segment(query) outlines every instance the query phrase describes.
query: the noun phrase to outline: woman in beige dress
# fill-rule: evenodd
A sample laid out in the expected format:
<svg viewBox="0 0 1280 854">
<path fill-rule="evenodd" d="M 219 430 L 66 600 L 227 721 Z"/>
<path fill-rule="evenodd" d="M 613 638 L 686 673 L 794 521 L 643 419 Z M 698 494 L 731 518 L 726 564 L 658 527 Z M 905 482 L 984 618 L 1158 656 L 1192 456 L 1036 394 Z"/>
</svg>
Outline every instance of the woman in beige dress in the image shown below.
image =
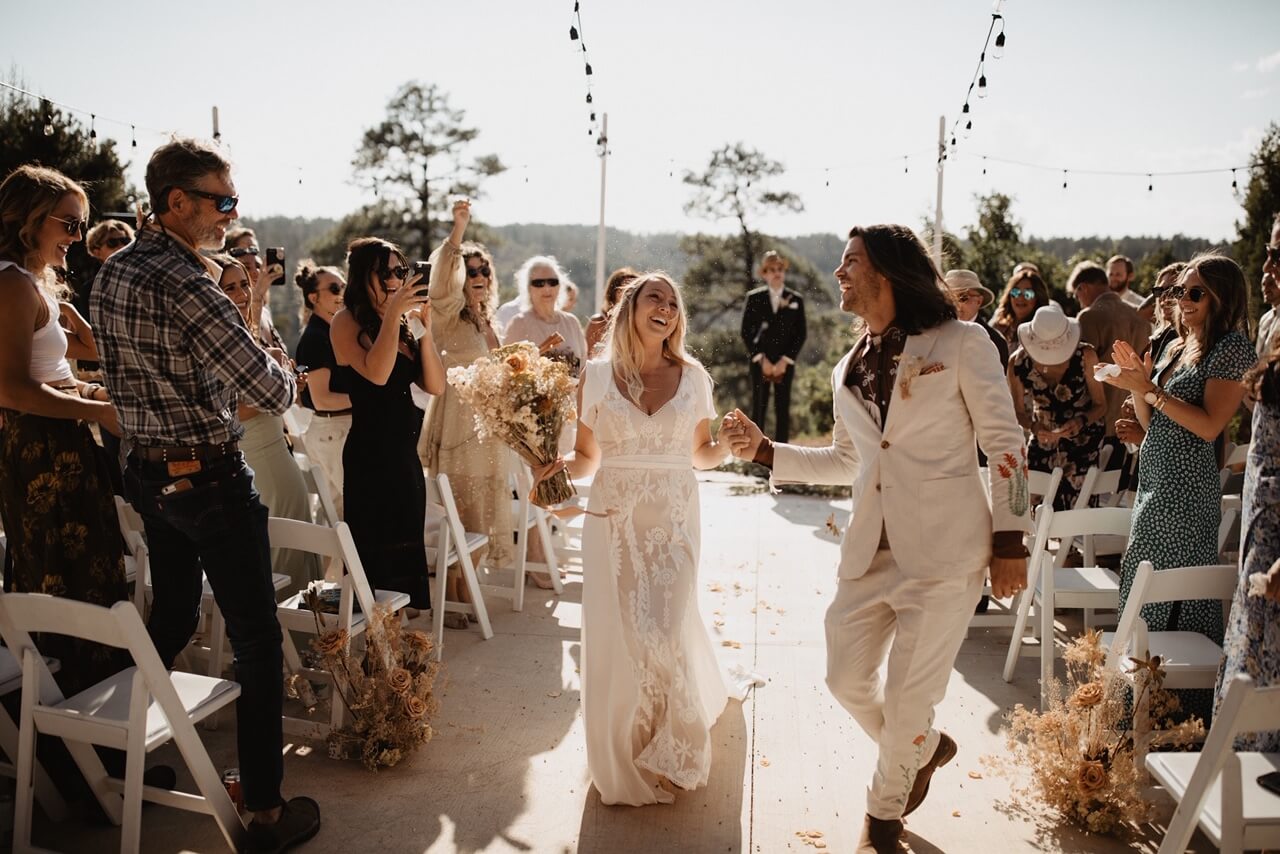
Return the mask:
<svg viewBox="0 0 1280 854">
<path fill-rule="evenodd" d="M 509 552 L 501 546 L 511 541 L 512 530 L 507 448 L 497 439 L 482 440 L 477 434 L 472 410 L 449 385 L 443 393 L 432 400 L 419 444 L 419 456 L 433 478 L 440 473 L 448 475 L 463 525 L 467 530 L 490 535 L 489 559 L 501 564 Z M 470 218 L 470 201 L 460 200 L 453 205 L 453 231 L 433 254 L 430 284 L 435 339 L 444 367 L 467 366 L 500 344 L 490 322 L 496 305 L 497 286 L 491 254 L 481 243 L 461 242 Z M 453 601 L 470 602 L 470 593 L 456 572 L 449 573 L 447 595 Z M 446 612 L 445 625 L 453 628 L 466 628 L 467 615 Z"/>
</svg>

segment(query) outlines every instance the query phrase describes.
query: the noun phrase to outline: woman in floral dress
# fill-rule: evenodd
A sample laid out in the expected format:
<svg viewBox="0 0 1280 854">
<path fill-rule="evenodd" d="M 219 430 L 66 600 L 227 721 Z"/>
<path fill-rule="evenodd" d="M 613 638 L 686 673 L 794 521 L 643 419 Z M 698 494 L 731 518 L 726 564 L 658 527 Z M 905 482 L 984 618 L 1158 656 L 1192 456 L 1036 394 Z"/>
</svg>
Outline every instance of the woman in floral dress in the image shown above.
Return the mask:
<svg viewBox="0 0 1280 854">
<path fill-rule="evenodd" d="M 1256 360 L 1253 346 L 1240 330 L 1245 320 L 1246 288 L 1243 273 L 1234 261 L 1213 252 L 1194 257 L 1172 291 L 1178 301 L 1180 340 L 1169 347 L 1153 379 L 1150 354 L 1144 360 L 1125 342 L 1117 341 L 1112 353 L 1122 372 L 1106 381 L 1131 392 L 1137 417 L 1147 430 L 1141 449 L 1138 487 L 1128 545 L 1121 563 L 1120 608 L 1124 609 L 1140 561 L 1150 561 L 1156 570 L 1220 563 L 1217 540 L 1221 514 L 1219 468 L 1214 443 L 1240 406 L 1245 390 L 1240 381 Z M 1147 604 L 1140 613 L 1151 631 L 1197 631 L 1219 644 L 1224 639 L 1221 602 L 1200 600 Z M 1183 710 L 1209 721 L 1212 709 L 1212 690 L 1179 690 Z"/>
<path fill-rule="evenodd" d="M 1016 414 L 1028 435 L 1028 466 L 1035 471 L 1051 471 L 1056 467 L 1063 468 L 1064 478 L 1052 502 L 1055 510 L 1072 509 L 1089 467 L 1097 465 L 1104 432 L 1105 398 L 1102 386 L 1094 377 L 1097 358 L 1094 348 L 1080 340 L 1080 325 L 1074 318 L 1067 318 L 1058 306 L 1047 306 L 1037 311 L 1032 321 L 1019 326 L 1018 336 L 1022 345 L 1010 359 L 1007 374 Z"/>
<path fill-rule="evenodd" d="M 1215 710 L 1232 678 L 1241 673 L 1251 676 L 1258 687 L 1280 685 L 1280 341 L 1277 337 L 1266 362 L 1248 376 L 1246 383 L 1256 403 L 1253 415 L 1253 431 L 1242 496 L 1241 570 L 1224 639 L 1225 654 L 1215 693 Z M 1236 750 L 1280 753 L 1280 729 L 1243 735 L 1236 739 Z M 1269 575 L 1266 593 L 1262 596 L 1249 596 L 1249 577 L 1257 572 Z"/>
</svg>

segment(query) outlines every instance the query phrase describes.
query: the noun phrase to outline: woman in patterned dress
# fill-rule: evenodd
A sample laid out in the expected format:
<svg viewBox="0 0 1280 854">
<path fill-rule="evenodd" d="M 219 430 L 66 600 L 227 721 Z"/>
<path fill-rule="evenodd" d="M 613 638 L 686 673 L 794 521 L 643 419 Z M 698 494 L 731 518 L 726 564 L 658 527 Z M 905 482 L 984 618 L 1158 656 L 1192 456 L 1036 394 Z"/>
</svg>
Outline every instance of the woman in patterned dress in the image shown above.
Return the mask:
<svg viewBox="0 0 1280 854">
<path fill-rule="evenodd" d="M 127 597 L 123 550 L 111 489 L 110 464 L 94 443 L 88 421 L 118 434 L 118 418 L 102 386 L 77 381 L 66 358 L 98 358 L 91 333 L 80 315 L 60 302 L 53 268 L 65 265 L 69 246 L 83 238 L 89 212 L 88 198 L 80 185 L 55 170 L 24 165 L 11 172 L 0 187 L 0 513 L 11 563 L 5 585 L 11 592 L 42 593 L 108 606 Z M 128 660 L 116 649 L 62 636 L 44 638 L 41 649 L 62 662 L 55 679 L 68 696 L 118 671 Z M 74 329 L 70 337 L 58 321 L 65 314 Z"/>
<path fill-rule="evenodd" d="M 1038 309 L 1032 321 L 1019 326 L 1018 335 L 1022 345 L 1010 359 L 1007 375 L 1017 417 L 1028 434 L 1028 466 L 1035 471 L 1051 471 L 1056 467 L 1063 468 L 1064 478 L 1052 502 L 1056 511 L 1073 508 L 1087 470 L 1097 464 L 1104 433 L 1103 418 L 1107 409 L 1102 385 L 1093 377 L 1098 358 L 1092 346 L 1080 340 L 1080 324 L 1073 318 L 1067 318 L 1056 305 Z"/>
<path fill-rule="evenodd" d="M 1256 401 L 1252 420 L 1253 430 L 1242 495 L 1241 570 L 1224 639 L 1225 654 L 1215 693 L 1215 709 L 1230 681 L 1241 672 L 1252 677 L 1258 687 L 1280 685 L 1280 337 L 1276 337 L 1265 361 L 1246 377 L 1246 385 Z M 1280 753 L 1280 729 L 1237 736 L 1236 750 Z M 1250 575 L 1266 572 L 1269 581 L 1264 596 L 1248 596 Z"/>
<path fill-rule="evenodd" d="M 728 694 L 696 602 L 700 531 L 697 484 L 692 468 L 714 469 L 728 457 L 728 446 L 711 439 L 710 424 L 715 416 L 710 375 L 683 348 L 687 322 L 676 283 L 663 273 L 643 274 L 627 287 L 612 317 L 605 358 L 588 363 L 580 389 L 579 424 L 574 453 L 533 472 L 540 481 L 566 466 L 573 479 L 595 474 L 584 532 L 584 560 L 582 698 L 589 774 L 604 804 L 673 803 L 675 788 L 690 790 L 708 782 L 712 752 L 710 730 L 724 707 Z"/>
<path fill-rule="evenodd" d="M 1171 292 L 1178 300 L 1177 322 L 1181 338 L 1166 350 L 1165 359 L 1153 376 L 1150 353 L 1144 360 L 1125 342 L 1117 341 L 1112 352 L 1122 373 L 1106 381 L 1131 392 L 1137 417 L 1147 431 L 1141 450 L 1138 487 L 1129 542 L 1121 563 L 1120 608 L 1125 606 L 1140 561 L 1149 560 L 1156 570 L 1217 564 L 1221 500 L 1218 459 L 1213 445 L 1241 404 L 1245 389 L 1240 380 L 1256 360 L 1253 346 L 1241 331 L 1245 319 L 1246 287 L 1243 273 L 1235 262 L 1215 252 L 1194 257 Z M 1221 603 L 1213 600 L 1146 604 L 1141 613 L 1151 631 L 1197 631 L 1219 644 L 1223 639 Z M 1180 690 L 1183 710 L 1209 721 L 1212 710 L 1211 690 Z"/>
</svg>

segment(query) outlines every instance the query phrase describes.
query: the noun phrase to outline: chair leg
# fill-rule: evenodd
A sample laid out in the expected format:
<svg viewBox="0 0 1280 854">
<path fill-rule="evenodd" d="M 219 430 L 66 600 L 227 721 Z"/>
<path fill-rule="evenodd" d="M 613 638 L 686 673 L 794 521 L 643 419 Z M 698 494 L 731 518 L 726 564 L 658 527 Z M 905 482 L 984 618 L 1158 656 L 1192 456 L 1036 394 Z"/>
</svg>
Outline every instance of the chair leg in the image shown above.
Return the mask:
<svg viewBox="0 0 1280 854">
<path fill-rule="evenodd" d="M 209 813 L 214 817 L 233 851 L 242 851 L 246 841 L 245 825 L 221 780 L 209 756 L 189 720 L 183 719 L 172 725 L 174 743 L 178 748 L 192 776 L 198 792 L 206 799 Z"/>
<path fill-rule="evenodd" d="M 437 570 L 437 588 L 432 597 L 432 630 L 435 637 L 435 644 L 434 655 L 437 662 L 442 661 L 444 641 L 444 616 L 446 612 L 448 567 L 447 566 L 447 552 L 440 552 L 441 556 Z"/>
<path fill-rule="evenodd" d="M 520 505 L 524 512 L 517 512 L 515 545 L 516 552 L 514 569 L 513 590 L 513 610 L 519 612 L 523 610 L 527 563 L 528 534 L 530 529 L 529 520 L 529 514 L 526 502 L 522 501 Z"/>
<path fill-rule="evenodd" d="M 462 575 L 472 598 L 472 605 L 474 609 L 485 640 L 491 639 L 493 634 L 484 600 L 470 555 L 465 553 L 465 547 L 458 552 Z"/>
<path fill-rule="evenodd" d="M 46 815 L 54 822 L 64 822 L 69 812 L 65 801 L 45 770 L 38 760 L 33 760 L 33 773 L 36 799 Z M 0 709 L 0 747 L 6 755 L 12 758 L 16 767 L 21 741 L 21 735 L 17 726 L 6 712 Z"/>
<path fill-rule="evenodd" d="M 24 852 L 31 850 L 31 830 L 34 795 L 33 767 L 35 763 L 35 734 L 33 718 L 33 708 L 38 680 L 35 674 L 34 650 L 26 650 L 23 663 L 24 677 L 19 720 L 19 740 L 15 764 L 16 778 L 14 813 L 13 851 Z"/>
<path fill-rule="evenodd" d="M 1017 614 L 1003 672 L 1004 681 L 1011 682 L 1017 661 L 1020 656 L 1032 601 L 1034 597 L 1034 587 L 1018 594 L 1012 606 L 1016 609 Z"/>
<path fill-rule="evenodd" d="M 1042 601 L 1040 615 L 1041 634 L 1040 647 L 1041 670 L 1040 681 L 1040 707 L 1042 712 L 1047 710 L 1047 701 L 1049 688 L 1053 677 L 1055 650 L 1054 607 L 1052 601 Z"/>
<path fill-rule="evenodd" d="M 537 532 L 543 548 L 545 560 L 552 584 L 554 593 L 558 595 L 563 594 L 564 590 L 560 577 L 559 567 L 546 514 L 538 514 L 536 521 Z"/>
<path fill-rule="evenodd" d="M 123 814 L 120 851 L 130 854 L 139 850 L 142 812 L 143 778 L 146 752 L 145 745 L 147 708 L 151 697 L 141 673 L 135 671 L 130 704 L 130 718 L 125 763 Z"/>
</svg>

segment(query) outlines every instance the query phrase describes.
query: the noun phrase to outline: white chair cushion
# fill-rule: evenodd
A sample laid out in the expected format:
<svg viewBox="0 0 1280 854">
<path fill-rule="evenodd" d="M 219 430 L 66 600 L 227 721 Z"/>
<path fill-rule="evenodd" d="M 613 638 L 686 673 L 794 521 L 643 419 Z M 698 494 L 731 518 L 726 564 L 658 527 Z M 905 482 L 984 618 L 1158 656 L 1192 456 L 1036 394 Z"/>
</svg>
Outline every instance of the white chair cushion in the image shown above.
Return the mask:
<svg viewBox="0 0 1280 854">
<path fill-rule="evenodd" d="M 1238 753 L 1241 765 L 1243 815 L 1246 826 L 1258 826 L 1245 832 L 1245 848 L 1249 850 L 1280 845 L 1280 797 L 1262 788 L 1256 781 L 1260 775 L 1280 770 L 1280 754 Z M 1146 759 L 1147 768 L 1153 776 L 1176 800 L 1181 801 L 1188 787 L 1200 754 L 1184 752 L 1149 753 Z M 1222 827 L 1221 800 L 1221 775 L 1209 786 L 1200 817 L 1200 825 L 1215 845 L 1220 844 Z"/>
<path fill-rule="evenodd" d="M 85 717 L 97 723 L 114 725 L 127 730 L 133 676 L 137 668 L 130 667 L 52 707 L 56 711 Z M 194 724 L 236 699 L 240 693 L 240 686 L 236 682 L 178 671 L 170 671 L 169 676 L 179 700 Z M 158 704 L 152 698 L 148 706 L 146 722 L 146 750 L 149 751 L 171 738 L 170 727 Z M 37 715 L 49 713 L 37 708 Z"/>
<path fill-rule="evenodd" d="M 287 629 L 295 631 L 316 633 L 315 615 L 302 602 L 302 593 L 297 593 L 279 604 L 277 611 L 281 624 Z M 410 601 L 409 594 L 397 591 L 374 590 L 375 604 L 388 607 L 392 612 L 396 612 L 408 606 Z M 354 636 L 364 631 L 366 626 L 366 615 L 360 611 L 353 611 L 350 634 Z M 337 614 L 324 613 L 319 616 L 327 629 L 337 629 L 339 618 Z"/>
<path fill-rule="evenodd" d="M 1056 607 L 1119 608 L 1119 579 L 1114 571 L 1101 567 L 1069 567 L 1054 570 L 1053 580 Z M 1037 600 L 1042 596 L 1041 582 L 1038 577 L 1036 592 Z"/>
<path fill-rule="evenodd" d="M 1148 648 L 1150 656 L 1159 655 L 1166 674 L 1164 687 L 1171 689 L 1198 688 L 1213 688 L 1223 655 L 1222 648 L 1202 634 L 1195 632 L 1174 631 L 1170 632 L 1152 632 L 1148 634 Z M 1114 639 L 1114 633 L 1108 632 L 1103 634 L 1102 641 L 1103 648 L 1109 649 Z"/>
</svg>

